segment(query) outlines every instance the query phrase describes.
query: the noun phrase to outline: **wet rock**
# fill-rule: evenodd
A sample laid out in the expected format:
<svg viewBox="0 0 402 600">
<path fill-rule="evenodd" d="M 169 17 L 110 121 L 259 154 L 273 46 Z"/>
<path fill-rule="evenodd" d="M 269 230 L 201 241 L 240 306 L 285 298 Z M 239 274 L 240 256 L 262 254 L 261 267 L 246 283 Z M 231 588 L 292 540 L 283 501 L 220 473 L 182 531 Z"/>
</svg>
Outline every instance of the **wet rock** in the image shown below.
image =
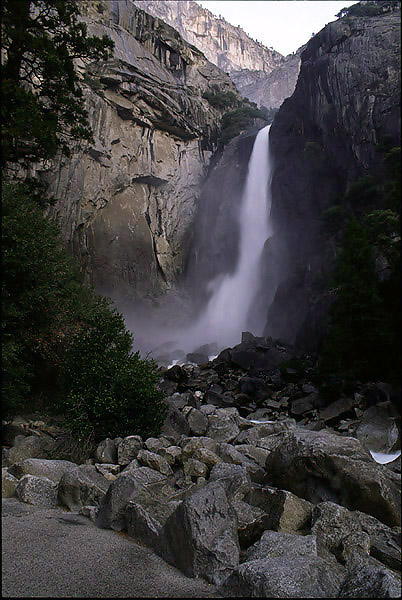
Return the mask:
<svg viewBox="0 0 402 600">
<path fill-rule="evenodd" d="M 393 405 L 389 402 L 385 402 L 380 404 L 373 406 L 364 411 L 361 422 L 356 431 L 356 436 L 365 448 L 378 452 L 390 453 L 401 448 L 400 419 L 396 418 L 393 409 Z"/>
<path fill-rule="evenodd" d="M 188 436 L 190 434 L 191 430 L 187 420 L 178 409 L 174 406 L 170 405 L 164 422 L 162 428 L 162 433 L 172 436 L 177 442 L 182 435 Z"/>
<path fill-rule="evenodd" d="M 230 408 L 217 409 L 214 413 L 208 415 L 208 427 L 206 433 L 206 435 L 220 442 L 230 442 L 235 439 L 240 432 L 238 424 L 238 411 L 232 407 Z"/>
<path fill-rule="evenodd" d="M 186 416 L 186 417 L 190 427 L 190 430 L 193 435 L 203 435 L 206 433 L 208 426 L 208 419 L 202 411 L 192 408 L 190 412 Z"/>
<path fill-rule="evenodd" d="M 262 535 L 260 540 L 253 544 L 245 553 L 242 562 L 246 562 L 252 560 L 285 556 L 301 557 L 306 556 L 317 556 L 317 548 L 316 537 L 312 535 L 301 536 L 288 533 L 280 533 L 272 531 L 265 531 Z"/>
</svg>

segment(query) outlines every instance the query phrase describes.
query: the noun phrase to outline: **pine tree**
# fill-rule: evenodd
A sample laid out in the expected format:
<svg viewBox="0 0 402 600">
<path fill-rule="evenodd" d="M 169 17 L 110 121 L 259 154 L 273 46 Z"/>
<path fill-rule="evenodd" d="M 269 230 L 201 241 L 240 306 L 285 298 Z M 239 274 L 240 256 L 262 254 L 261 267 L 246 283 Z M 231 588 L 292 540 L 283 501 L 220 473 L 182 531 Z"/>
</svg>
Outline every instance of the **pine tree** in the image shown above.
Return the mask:
<svg viewBox="0 0 402 600">
<path fill-rule="evenodd" d="M 60 147 L 65 154 L 69 153 L 72 142 L 80 140 L 92 140 L 92 135 L 84 105 L 83 93 L 79 85 L 79 78 L 73 62 L 77 59 L 88 60 L 107 59 L 114 43 L 105 35 L 101 38 L 87 36 L 86 24 L 79 22 L 79 3 L 75 0 L 3 0 L 1 9 L 2 25 L 2 52 L 3 62 L 1 70 L 2 80 L 2 164 L 22 160 L 26 162 L 52 158 Z"/>
</svg>

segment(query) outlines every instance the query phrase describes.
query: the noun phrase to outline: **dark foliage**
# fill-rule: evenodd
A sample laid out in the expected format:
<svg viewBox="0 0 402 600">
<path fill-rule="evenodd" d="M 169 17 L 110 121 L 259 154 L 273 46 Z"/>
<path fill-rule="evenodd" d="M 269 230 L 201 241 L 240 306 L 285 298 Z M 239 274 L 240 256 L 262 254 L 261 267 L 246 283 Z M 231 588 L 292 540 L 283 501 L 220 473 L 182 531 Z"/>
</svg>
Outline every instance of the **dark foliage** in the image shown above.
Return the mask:
<svg viewBox="0 0 402 600">
<path fill-rule="evenodd" d="M 75 59 L 87 60 L 106 59 L 114 43 L 105 36 L 101 38 L 87 36 L 86 25 L 78 20 L 80 3 L 73 0 L 3 0 L 1 12 L 2 24 L 2 50 L 4 57 L 1 69 L 2 81 L 2 163 L 52 158 L 60 147 L 64 154 L 69 154 L 72 141 L 92 140 L 92 133 L 88 123 L 82 91 L 79 85 L 79 79 L 74 63 Z"/>
</svg>

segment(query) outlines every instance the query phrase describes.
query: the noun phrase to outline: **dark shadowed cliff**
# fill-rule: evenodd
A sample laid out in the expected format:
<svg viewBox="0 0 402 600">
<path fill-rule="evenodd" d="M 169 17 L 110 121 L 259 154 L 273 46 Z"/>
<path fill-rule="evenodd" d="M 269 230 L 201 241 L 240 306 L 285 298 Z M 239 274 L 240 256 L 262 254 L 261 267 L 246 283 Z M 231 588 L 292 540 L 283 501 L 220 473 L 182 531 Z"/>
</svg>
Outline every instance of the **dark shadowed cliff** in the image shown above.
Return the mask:
<svg viewBox="0 0 402 600">
<path fill-rule="evenodd" d="M 274 121 L 271 132 L 271 143 L 274 160 L 272 216 L 275 234 L 267 244 L 263 287 L 268 304 L 276 288 L 275 298 L 269 310 L 265 333 L 309 347 L 316 347 L 324 330 L 331 297 L 328 291 L 328 281 L 336 249 L 334 239 L 322 228 L 322 214 L 359 178 L 366 175 L 378 176 L 384 154 L 380 150 L 385 142 L 390 147 L 400 145 L 400 3 L 378 2 L 379 14 L 372 16 L 348 16 L 328 25 L 310 41 L 301 56 L 302 62 L 299 78 L 294 94 L 284 102 Z"/>
</svg>

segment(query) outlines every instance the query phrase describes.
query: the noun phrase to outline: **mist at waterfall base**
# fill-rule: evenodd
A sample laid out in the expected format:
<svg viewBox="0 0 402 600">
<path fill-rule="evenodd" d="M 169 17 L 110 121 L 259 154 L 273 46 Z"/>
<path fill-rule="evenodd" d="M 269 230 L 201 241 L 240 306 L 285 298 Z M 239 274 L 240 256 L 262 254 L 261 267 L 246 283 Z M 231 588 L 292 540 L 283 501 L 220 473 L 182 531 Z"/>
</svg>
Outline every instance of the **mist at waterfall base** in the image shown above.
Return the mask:
<svg viewBox="0 0 402 600">
<path fill-rule="evenodd" d="M 269 125 L 258 132 L 249 161 L 247 177 L 242 196 L 239 217 L 239 248 L 237 264 L 233 273 L 220 274 L 207 284 L 207 289 L 210 295 L 206 304 L 196 317 L 186 317 L 185 299 L 181 306 L 163 306 L 148 314 L 139 321 L 133 323 L 134 345 L 142 354 L 159 360 L 163 357 L 166 362 L 177 362 L 188 353 L 201 352 L 207 354 L 216 354 L 224 348 L 233 346 L 241 342 L 242 331 L 249 331 L 256 335 L 262 335 L 265 314 L 257 318 L 252 308 L 259 285 L 261 255 L 267 238 L 272 234 L 269 219 L 271 204 L 270 184 L 271 172 L 269 153 Z M 186 293 L 183 289 L 183 300 Z"/>
</svg>

